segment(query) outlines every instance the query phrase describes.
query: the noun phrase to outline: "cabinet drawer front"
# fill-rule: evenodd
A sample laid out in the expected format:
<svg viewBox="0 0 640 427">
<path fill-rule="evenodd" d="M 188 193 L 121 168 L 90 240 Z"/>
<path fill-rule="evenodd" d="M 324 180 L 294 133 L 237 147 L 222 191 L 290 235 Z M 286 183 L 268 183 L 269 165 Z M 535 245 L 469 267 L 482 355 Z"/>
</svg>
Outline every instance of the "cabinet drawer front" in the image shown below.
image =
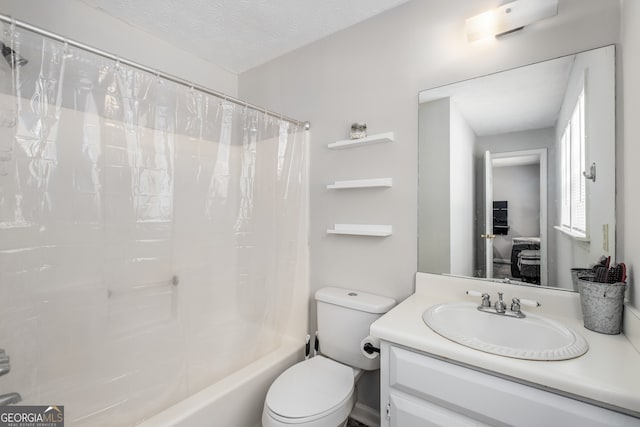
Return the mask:
<svg viewBox="0 0 640 427">
<path fill-rule="evenodd" d="M 483 425 L 472 419 L 438 406 L 432 403 L 409 396 L 400 395 L 392 392 L 390 396 L 390 427 L 478 427 Z"/>
<path fill-rule="evenodd" d="M 572 399 L 500 378 L 392 346 L 389 361 L 389 384 L 391 388 L 413 395 L 455 412 L 492 425 L 512 425 L 537 427 L 543 425 L 618 426 L 640 426 L 639 419 Z"/>
</svg>

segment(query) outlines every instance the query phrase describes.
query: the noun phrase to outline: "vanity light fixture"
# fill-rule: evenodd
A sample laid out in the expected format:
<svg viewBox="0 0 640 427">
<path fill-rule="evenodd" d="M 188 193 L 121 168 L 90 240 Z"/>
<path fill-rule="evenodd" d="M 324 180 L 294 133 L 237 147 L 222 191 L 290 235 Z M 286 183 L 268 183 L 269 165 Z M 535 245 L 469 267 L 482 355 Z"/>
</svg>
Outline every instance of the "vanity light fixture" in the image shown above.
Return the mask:
<svg viewBox="0 0 640 427">
<path fill-rule="evenodd" d="M 558 0 L 516 0 L 499 7 L 477 15 L 466 20 L 466 25 L 467 41 L 472 42 L 491 37 L 497 37 L 512 33 L 521 30 L 526 26 L 537 21 L 557 15 L 558 11 Z"/>
</svg>

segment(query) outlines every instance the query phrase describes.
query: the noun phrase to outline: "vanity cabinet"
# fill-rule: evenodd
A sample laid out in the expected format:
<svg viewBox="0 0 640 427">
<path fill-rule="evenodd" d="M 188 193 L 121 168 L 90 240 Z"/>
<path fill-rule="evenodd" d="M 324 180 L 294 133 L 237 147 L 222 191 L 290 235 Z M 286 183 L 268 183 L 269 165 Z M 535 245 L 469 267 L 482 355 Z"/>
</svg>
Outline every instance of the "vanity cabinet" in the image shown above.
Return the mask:
<svg viewBox="0 0 640 427">
<path fill-rule="evenodd" d="M 640 419 L 573 399 L 428 356 L 425 354 L 405 349 L 383 341 L 381 345 L 381 427 L 474 426 L 563 426 L 640 426 Z M 544 364 L 557 362 L 531 362 L 539 365 L 534 369 L 544 369 Z"/>
</svg>

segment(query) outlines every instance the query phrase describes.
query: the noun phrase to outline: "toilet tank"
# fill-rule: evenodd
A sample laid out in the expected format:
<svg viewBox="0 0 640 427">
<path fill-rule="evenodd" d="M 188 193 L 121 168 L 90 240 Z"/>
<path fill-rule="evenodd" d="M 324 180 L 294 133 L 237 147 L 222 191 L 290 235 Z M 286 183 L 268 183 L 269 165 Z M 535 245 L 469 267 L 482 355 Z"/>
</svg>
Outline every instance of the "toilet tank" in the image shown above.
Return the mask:
<svg viewBox="0 0 640 427">
<path fill-rule="evenodd" d="M 323 355 L 347 365 L 366 370 L 372 370 L 379 369 L 379 357 L 374 359 L 367 358 L 362 354 L 360 346 L 363 339 L 369 335 L 369 329 L 371 324 L 394 306 L 397 302 L 390 298 L 353 290 L 331 287 L 327 287 L 318 290 L 315 295 L 317 303 L 317 319 L 320 351 Z"/>
</svg>

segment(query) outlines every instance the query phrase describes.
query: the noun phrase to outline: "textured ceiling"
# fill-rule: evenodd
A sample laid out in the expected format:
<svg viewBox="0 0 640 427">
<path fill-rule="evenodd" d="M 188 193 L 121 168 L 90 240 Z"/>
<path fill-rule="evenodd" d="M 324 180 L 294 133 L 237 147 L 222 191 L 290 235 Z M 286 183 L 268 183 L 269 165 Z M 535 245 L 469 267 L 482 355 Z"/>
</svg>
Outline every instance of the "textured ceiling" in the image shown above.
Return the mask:
<svg viewBox="0 0 640 427">
<path fill-rule="evenodd" d="M 421 92 L 419 98 L 420 104 L 449 96 L 477 136 L 483 136 L 551 127 L 556 123 L 564 96 L 575 56 L 564 57 L 453 84 Z"/>
<path fill-rule="evenodd" d="M 81 1 L 131 25 L 145 31 L 234 73 L 240 73 L 295 49 L 320 39 L 403 3 L 408 0 L 134 0 L 81 0 Z"/>
</svg>

